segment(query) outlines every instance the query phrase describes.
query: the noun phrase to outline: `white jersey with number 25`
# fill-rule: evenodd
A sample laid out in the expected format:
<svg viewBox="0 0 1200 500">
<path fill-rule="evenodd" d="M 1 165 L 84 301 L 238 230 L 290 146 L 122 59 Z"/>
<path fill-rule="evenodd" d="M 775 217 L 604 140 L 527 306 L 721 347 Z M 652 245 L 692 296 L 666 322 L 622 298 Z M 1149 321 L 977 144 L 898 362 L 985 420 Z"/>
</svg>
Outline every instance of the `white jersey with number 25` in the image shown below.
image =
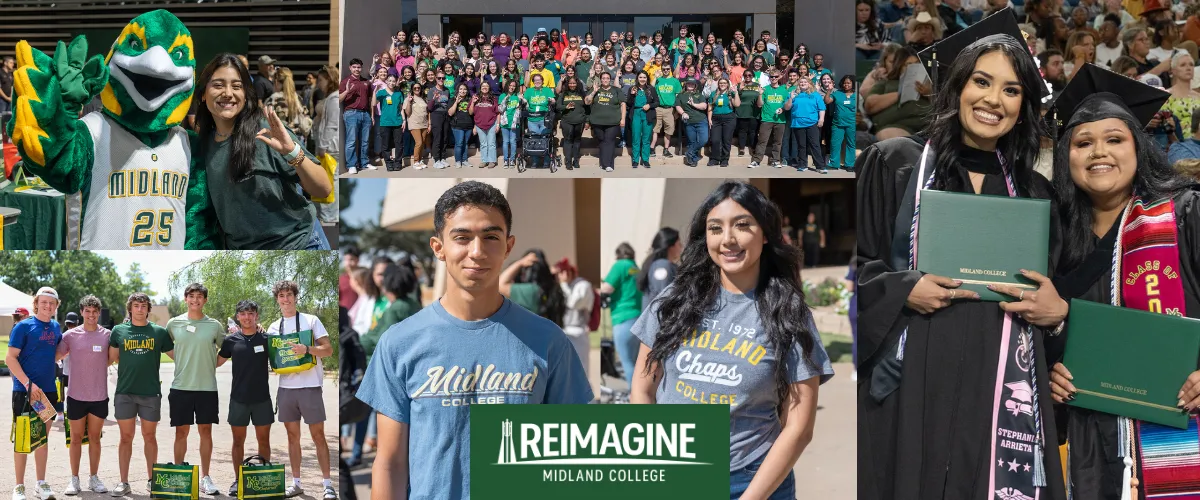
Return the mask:
<svg viewBox="0 0 1200 500">
<path fill-rule="evenodd" d="M 67 198 L 67 248 L 95 250 L 120 249 L 183 249 L 185 240 L 186 197 L 191 157 L 190 143 L 186 131 L 178 126 L 172 128 L 166 141 L 156 147 L 148 147 L 132 134 L 103 113 L 95 112 L 82 117 L 92 137 L 94 146 L 94 159 L 87 199 L 82 201 L 79 194 Z"/>
</svg>

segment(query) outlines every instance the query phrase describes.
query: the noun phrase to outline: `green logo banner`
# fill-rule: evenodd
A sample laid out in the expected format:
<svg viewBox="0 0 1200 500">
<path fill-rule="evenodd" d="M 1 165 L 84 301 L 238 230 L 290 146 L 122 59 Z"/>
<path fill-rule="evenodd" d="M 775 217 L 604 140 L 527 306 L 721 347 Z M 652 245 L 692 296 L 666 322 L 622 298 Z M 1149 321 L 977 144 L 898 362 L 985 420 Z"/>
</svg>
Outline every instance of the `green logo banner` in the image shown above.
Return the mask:
<svg viewBox="0 0 1200 500">
<path fill-rule="evenodd" d="M 729 407 L 724 405 L 480 405 L 471 407 L 471 497 L 477 500 L 504 498 L 540 499 L 545 498 L 596 499 L 647 498 L 688 498 L 692 500 L 729 498 Z"/>
</svg>

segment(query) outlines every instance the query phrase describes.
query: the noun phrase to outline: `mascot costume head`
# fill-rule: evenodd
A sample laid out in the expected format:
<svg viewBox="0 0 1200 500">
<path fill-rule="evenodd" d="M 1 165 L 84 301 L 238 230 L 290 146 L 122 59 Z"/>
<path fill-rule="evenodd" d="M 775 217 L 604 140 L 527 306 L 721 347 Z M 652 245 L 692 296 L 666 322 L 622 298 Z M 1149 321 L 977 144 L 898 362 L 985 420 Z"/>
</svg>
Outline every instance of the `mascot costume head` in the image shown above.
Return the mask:
<svg viewBox="0 0 1200 500">
<path fill-rule="evenodd" d="M 188 112 L 192 101 L 196 66 L 194 45 L 190 32 L 176 16 L 164 10 L 158 10 L 137 16 L 123 30 L 113 44 L 104 62 L 111 77 L 101 93 L 105 113 L 132 131 L 143 133 L 159 132 L 181 124 Z"/>
</svg>

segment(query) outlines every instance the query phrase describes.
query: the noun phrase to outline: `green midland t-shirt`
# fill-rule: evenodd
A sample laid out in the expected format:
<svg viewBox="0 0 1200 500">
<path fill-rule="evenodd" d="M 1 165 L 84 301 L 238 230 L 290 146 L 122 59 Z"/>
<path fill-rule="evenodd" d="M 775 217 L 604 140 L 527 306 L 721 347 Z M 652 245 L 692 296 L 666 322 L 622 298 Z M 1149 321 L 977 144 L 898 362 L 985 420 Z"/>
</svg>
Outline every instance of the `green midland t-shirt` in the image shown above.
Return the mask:
<svg viewBox="0 0 1200 500">
<path fill-rule="evenodd" d="M 584 87 L 587 88 L 592 66 L 594 62 L 590 60 L 585 62 L 581 60 L 575 63 L 576 75 Z"/>
<path fill-rule="evenodd" d="M 125 394 L 139 396 L 161 396 L 161 390 L 159 370 L 160 366 L 160 355 L 174 349 L 171 338 L 166 329 L 157 325 L 134 326 L 129 321 L 115 326 L 111 332 L 109 346 L 119 349 L 118 374 L 116 394 Z"/>
<path fill-rule="evenodd" d="M 530 114 L 534 113 L 544 112 L 549 110 L 549 100 L 555 97 L 553 88 L 541 87 L 540 89 L 536 88 L 530 88 L 525 91 L 524 98 L 527 103 L 527 110 Z M 533 117 L 531 114 L 530 121 L 541 121 L 542 117 Z"/>
<path fill-rule="evenodd" d="M 189 320 L 186 313 L 169 320 L 166 329 L 172 340 L 175 352 L 175 366 L 174 377 L 171 384 L 172 389 L 191 391 L 217 391 L 216 370 L 217 353 L 226 335 L 223 323 L 206 316 L 199 320 Z"/>
<path fill-rule="evenodd" d="M 503 104 L 505 107 L 506 124 L 502 126 L 502 128 L 511 129 L 516 129 L 518 126 L 514 119 L 520 103 L 520 97 L 515 94 L 503 94 L 498 104 Z"/>
<path fill-rule="evenodd" d="M 582 124 L 586 119 L 586 107 L 584 101 L 585 96 L 578 93 L 565 93 L 560 97 L 559 108 L 562 122 L 567 124 L 578 125 Z M 574 103 L 575 107 L 567 110 L 567 106 Z"/>
<path fill-rule="evenodd" d="M 612 321 L 614 325 L 635 319 L 640 315 L 642 306 L 642 292 L 638 290 L 636 281 L 639 274 L 639 269 L 634 261 L 627 259 L 617 260 L 604 280 L 615 289 L 612 295 Z"/>
<path fill-rule="evenodd" d="M 538 315 L 539 308 L 542 298 L 542 292 L 539 286 L 535 283 L 516 283 L 511 286 L 509 299 L 513 302 Z"/>
<path fill-rule="evenodd" d="M 386 89 L 381 88 L 377 93 L 376 97 L 380 107 L 380 114 L 379 125 L 386 127 L 400 127 L 403 123 L 403 119 L 400 112 L 400 106 L 404 99 L 404 97 L 400 91 L 390 92 Z"/>
<path fill-rule="evenodd" d="M 599 90 L 594 95 L 591 109 L 590 122 L 593 125 L 605 126 L 616 125 L 620 124 L 620 106 L 626 97 L 619 87 L 610 86 Z"/>
<path fill-rule="evenodd" d="M 712 109 L 713 116 L 731 114 L 733 110 L 732 96 L 734 92 L 732 89 L 724 93 L 715 92 L 709 97 L 708 101 Z"/>
<path fill-rule="evenodd" d="M 788 97 L 789 93 L 786 87 L 782 86 L 774 86 L 765 88 L 762 95 L 764 104 L 761 111 L 761 119 L 763 122 L 776 123 L 785 123 L 783 113 L 776 114 L 776 110 L 781 110 Z"/>
<path fill-rule="evenodd" d="M 204 146 L 203 160 L 207 172 L 208 192 L 225 237 L 224 243 L 228 249 L 252 250 L 257 249 L 303 250 L 311 239 L 316 214 L 314 204 L 300 193 L 299 175 L 296 169 L 288 164 L 283 156 L 260 141 L 255 141 L 253 162 L 247 178 L 235 180 L 230 178 L 232 140 L 217 142 L 211 137 Z M 302 148 L 303 153 L 314 163 L 320 164 L 313 155 Z M 259 127 L 267 129 L 268 125 L 264 118 Z M 298 139 L 289 131 L 293 141 L 299 143 Z"/>
<path fill-rule="evenodd" d="M 659 77 L 656 81 L 655 86 L 658 92 L 659 102 L 659 106 L 671 107 L 675 106 L 676 95 L 683 91 L 682 85 L 678 79 L 673 77 Z"/>
<path fill-rule="evenodd" d="M 741 104 L 735 111 L 738 118 L 753 118 L 756 102 L 761 93 L 761 87 L 756 84 L 745 85 L 739 90 L 740 94 Z"/>
<path fill-rule="evenodd" d="M 686 122 L 689 124 L 707 123 L 707 116 L 705 111 L 697 109 L 689 104 L 689 99 L 698 104 L 706 101 L 700 92 L 685 92 L 680 94 L 678 104 L 688 116 Z"/>
</svg>

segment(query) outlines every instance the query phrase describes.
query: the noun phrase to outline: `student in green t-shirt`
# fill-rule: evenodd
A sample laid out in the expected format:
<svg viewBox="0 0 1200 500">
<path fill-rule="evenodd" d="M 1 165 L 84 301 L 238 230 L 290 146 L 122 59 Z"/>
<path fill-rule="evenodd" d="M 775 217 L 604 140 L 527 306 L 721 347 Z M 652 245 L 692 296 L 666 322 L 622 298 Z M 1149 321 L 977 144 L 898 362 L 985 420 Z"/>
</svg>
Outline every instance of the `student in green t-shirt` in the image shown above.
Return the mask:
<svg viewBox="0 0 1200 500">
<path fill-rule="evenodd" d="M 707 166 L 713 166 L 728 167 L 729 156 L 737 119 L 734 110 L 741 105 L 740 94 L 732 88 L 728 79 L 723 77 L 718 80 L 717 89 L 709 98 L 708 122 L 711 129 L 710 134 L 713 140 L 712 153 Z"/>
<path fill-rule="evenodd" d="M 557 106 L 557 110 L 561 118 L 559 122 L 562 133 L 562 143 L 564 162 L 567 170 L 578 169 L 581 156 L 581 140 L 584 127 L 588 114 L 587 107 L 584 102 L 587 92 L 580 79 L 568 76 L 563 85 Z"/>
<path fill-rule="evenodd" d="M 500 292 L 510 300 L 531 312 L 551 321 L 561 329 L 566 311 L 566 299 L 563 291 L 544 259 L 544 252 L 538 248 L 527 251 L 525 256 L 508 266 L 500 276 Z"/>
<path fill-rule="evenodd" d="M 592 68 L 595 63 L 591 50 L 586 47 L 580 48 L 580 55 L 578 60 L 574 62 L 574 67 L 576 71 L 576 75 L 586 88 L 590 80 Z"/>
<path fill-rule="evenodd" d="M 780 159 L 780 153 L 782 138 L 786 132 L 786 125 L 783 118 L 783 107 L 788 97 L 789 92 L 781 83 L 782 76 L 778 70 L 770 70 L 771 85 L 763 90 L 762 94 L 758 97 L 757 104 L 761 109 L 760 117 L 761 121 L 758 132 L 758 141 L 749 168 L 757 168 L 765 154 L 768 160 L 773 160 L 772 167 L 781 168 Z M 766 150 L 770 143 L 770 151 Z"/>
<path fill-rule="evenodd" d="M 386 87 L 378 90 L 376 96 L 380 111 L 379 120 L 380 133 L 387 172 L 400 170 L 403 144 L 402 139 L 405 132 L 403 117 L 401 112 L 404 96 L 397 87 L 397 78 L 393 75 L 389 75 L 386 80 Z"/>
<path fill-rule="evenodd" d="M 141 434 L 145 443 L 144 452 L 147 477 L 153 477 L 153 464 L 158 463 L 158 447 L 155 433 L 161 414 L 161 402 L 160 355 L 165 354 L 174 360 L 174 346 L 170 336 L 165 328 L 148 322 L 150 299 L 145 293 L 137 292 L 128 297 L 126 308 L 130 321 L 115 326 L 110 336 L 109 361 L 118 363 L 118 378 L 114 401 L 114 415 L 120 430 L 120 483 L 112 494 L 129 494 L 129 464 L 133 445 L 132 440 L 137 424 L 135 418 L 140 419 Z"/>
<path fill-rule="evenodd" d="M 658 102 L 653 130 L 651 134 L 650 157 L 654 157 L 657 141 L 660 133 L 663 133 L 663 156 L 670 159 L 673 155 L 670 150 L 670 140 L 675 132 L 675 105 L 676 97 L 683 89 L 681 82 L 674 77 L 673 70 L 670 64 L 664 64 L 661 68 L 661 74 L 656 80 L 654 85 L 657 92 Z"/>
<path fill-rule="evenodd" d="M 651 127 L 654 120 L 658 103 L 656 89 L 649 84 L 650 79 L 649 74 L 643 70 L 637 73 L 635 80 L 635 85 L 631 86 L 625 99 L 630 105 L 631 135 L 630 140 L 632 153 L 631 158 L 634 169 L 640 165 L 646 168 L 650 168 L 649 156 L 650 152 Z"/>
<path fill-rule="evenodd" d="M 212 451 L 212 426 L 219 422 L 218 414 L 219 402 L 216 369 L 220 364 L 216 354 L 226 335 L 224 324 L 206 315 L 203 310 L 208 298 L 208 289 L 199 283 L 191 283 L 185 289 L 183 293 L 188 312 L 168 320 L 166 328 L 174 349 L 174 373 L 168 398 L 170 409 L 170 425 L 175 429 L 174 452 L 174 463 L 183 463 L 186 457 L 187 442 L 191 426 L 196 424 L 200 440 L 200 457 L 201 475 L 199 490 L 202 494 L 211 495 L 219 493 L 209 474 L 209 467 Z"/>
<path fill-rule="evenodd" d="M 826 98 L 827 108 L 832 109 L 834 114 L 832 125 L 829 168 L 841 168 L 852 172 L 855 159 L 855 135 L 857 94 L 854 87 L 854 78 L 850 75 L 843 75 L 836 90 Z M 845 151 L 844 161 L 842 157 L 843 147 Z"/>
<path fill-rule="evenodd" d="M 626 121 L 626 111 L 625 95 L 619 87 L 613 86 L 613 79 L 610 73 L 605 72 L 600 75 L 600 83 L 585 99 L 585 104 L 591 107 L 589 122 L 593 131 L 593 136 L 600 141 L 599 150 L 599 161 L 601 168 L 607 172 L 613 172 L 616 146 L 616 138 Z"/>
<path fill-rule="evenodd" d="M 610 295 L 613 339 L 627 380 L 631 388 L 640 343 L 632 333 L 632 328 L 641 312 L 642 304 L 642 293 L 637 286 L 637 279 L 640 273 L 633 248 L 627 243 L 621 243 L 616 250 L 616 261 L 601 285 L 601 293 Z"/>
<path fill-rule="evenodd" d="M 690 79 L 685 82 L 685 92 L 679 95 L 676 104 L 676 109 L 685 123 L 688 144 L 684 164 L 691 167 L 697 166 L 701 148 L 708 142 L 709 126 L 707 118 L 708 105 L 699 88 L 699 84 L 696 80 Z"/>
<path fill-rule="evenodd" d="M 521 102 L 526 105 L 526 110 L 529 114 L 528 125 L 530 132 L 534 134 L 540 134 L 545 132 L 545 122 L 544 117 L 535 115 L 539 113 L 545 113 L 549 111 L 556 101 L 553 88 L 544 86 L 544 80 L 542 75 L 538 73 L 532 73 L 531 80 L 533 86 L 525 91 L 521 98 Z"/>
<path fill-rule="evenodd" d="M 504 169 L 512 168 L 516 163 L 517 141 L 520 129 L 519 122 L 521 97 L 518 80 L 509 79 L 503 83 L 504 89 L 498 103 L 500 128 L 502 140 L 502 154 L 505 160 Z"/>
<path fill-rule="evenodd" d="M 381 292 L 388 304 L 374 325 L 361 339 L 369 363 L 381 337 L 388 329 L 406 319 L 419 311 L 422 306 L 413 298 L 413 293 L 417 288 L 418 281 L 413 271 L 409 267 L 387 262 L 383 271 Z"/>
<path fill-rule="evenodd" d="M 759 125 L 759 111 L 757 107 L 758 98 L 761 94 L 762 88 L 758 85 L 753 71 L 748 70 L 742 73 L 742 82 L 738 89 L 741 104 L 735 108 L 735 113 L 737 117 L 738 157 L 744 156 L 747 149 L 752 149 L 756 144 Z"/>
</svg>

